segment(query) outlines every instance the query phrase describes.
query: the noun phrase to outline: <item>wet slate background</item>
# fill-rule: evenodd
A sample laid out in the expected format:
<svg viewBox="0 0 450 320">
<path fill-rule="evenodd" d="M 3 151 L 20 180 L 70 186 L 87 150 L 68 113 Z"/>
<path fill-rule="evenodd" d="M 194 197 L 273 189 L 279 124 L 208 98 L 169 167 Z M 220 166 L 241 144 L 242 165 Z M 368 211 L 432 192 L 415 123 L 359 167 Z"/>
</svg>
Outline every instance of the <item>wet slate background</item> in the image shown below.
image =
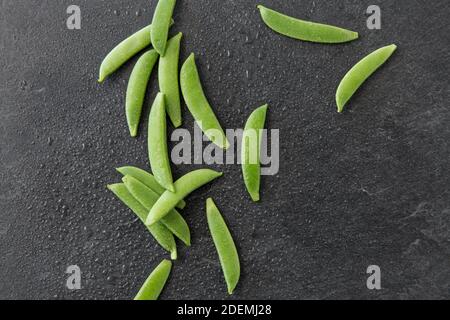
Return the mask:
<svg viewBox="0 0 450 320">
<path fill-rule="evenodd" d="M 195 51 L 205 90 L 225 128 L 241 128 L 250 112 L 265 101 L 271 104 L 268 127 L 281 129 L 280 174 L 263 179 L 262 203 L 251 204 L 242 185 L 239 166 L 217 166 L 226 176 L 189 197 L 189 206 L 184 213 L 193 231 L 193 246 L 189 249 L 180 246 L 180 255 L 162 299 L 227 299 L 225 285 L 207 228 L 203 205 L 206 197 L 213 195 L 227 220 L 238 245 L 243 267 L 242 280 L 233 299 L 407 299 L 450 298 L 450 187 L 449 32 L 447 22 L 450 11 L 447 1 L 377 1 L 382 9 L 383 25 L 380 31 L 367 30 L 365 11 L 371 1 L 209 1 L 179 0 L 172 32 L 184 31 L 183 59 Z M 131 299 L 154 266 L 166 256 L 132 214 L 109 194 L 104 185 L 121 180 L 113 168 L 126 164 L 146 167 L 145 131 L 136 141 L 128 137 L 123 107 L 126 83 L 135 59 L 102 85 L 96 83 L 98 66 L 106 53 L 118 42 L 150 21 L 156 1 L 62 1 L 2 0 L 0 10 L 0 299 Z M 349 44 L 333 46 L 305 43 L 278 36 L 263 25 L 255 8 L 258 2 L 297 16 L 359 30 L 362 39 Z M 394 42 L 400 49 L 378 74 L 367 82 L 343 116 L 335 113 L 334 92 L 341 77 L 360 58 L 374 49 Z M 73 292 L 65 289 L 66 267 L 77 264 L 83 272 L 82 290 Z M 375 263 L 382 268 L 382 291 L 366 290 L 366 267 Z M 73 3 L 82 8 L 82 30 L 66 30 L 66 8 Z M 157 91 L 157 79 L 153 77 L 148 98 L 149 104 Z M 181 166 L 173 168 L 177 177 L 197 167 Z M 193 119 L 185 110 L 185 128 L 193 129 Z"/>
</svg>

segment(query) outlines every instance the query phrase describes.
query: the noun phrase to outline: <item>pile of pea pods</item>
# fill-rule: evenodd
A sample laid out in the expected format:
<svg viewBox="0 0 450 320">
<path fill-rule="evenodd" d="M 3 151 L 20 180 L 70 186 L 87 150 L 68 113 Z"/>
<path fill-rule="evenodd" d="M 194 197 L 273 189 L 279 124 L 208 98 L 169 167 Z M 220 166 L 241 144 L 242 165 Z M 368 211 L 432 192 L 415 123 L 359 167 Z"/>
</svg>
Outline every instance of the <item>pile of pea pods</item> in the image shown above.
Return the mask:
<svg viewBox="0 0 450 320">
<path fill-rule="evenodd" d="M 137 136 L 149 80 L 154 67 L 158 63 L 159 92 L 152 105 L 148 122 L 148 154 L 151 172 L 131 166 L 116 169 L 123 177 L 121 183 L 108 185 L 108 189 L 138 217 L 161 247 L 169 253 L 172 261 L 177 259 L 176 237 L 187 246 L 191 245 L 190 229 L 180 212 L 186 205 L 185 198 L 197 189 L 222 176 L 222 173 L 207 169 L 193 171 L 175 181 L 172 174 L 167 141 L 167 124 L 169 120 L 176 129 L 182 125 L 181 96 L 197 124 L 212 143 L 223 149 L 228 149 L 230 144 L 215 114 L 204 93 L 193 53 L 188 57 L 179 71 L 180 46 L 183 35 L 179 33 L 169 39 L 169 31 L 174 22 L 172 18 L 177 0 L 159 0 L 154 13 L 152 24 L 138 31 L 117 45 L 104 59 L 100 67 L 99 80 L 100 84 L 134 56 L 142 52 L 131 73 L 127 87 L 125 112 L 131 138 Z M 304 41 L 328 44 L 344 43 L 358 39 L 358 33 L 337 27 L 293 18 L 260 5 L 259 9 L 263 22 L 274 31 L 288 37 Z M 260 154 L 262 135 L 269 105 L 265 105 L 252 112 L 245 125 L 242 144 L 242 168 L 244 183 L 252 200 L 256 202 L 260 200 L 260 187 L 261 177 Z M 211 197 L 206 203 L 206 215 L 212 239 L 216 247 L 229 294 L 234 293 L 240 277 L 240 265 L 238 253 L 230 231 L 214 201 Z M 346 104 L 365 81 L 388 60 L 398 47 L 391 45 L 377 50 L 360 61 L 344 76 L 337 89 L 336 100 L 338 112 L 343 112 Z M 150 275 L 136 296 L 134 300 L 157 300 L 164 287 L 172 270 L 172 262 L 164 259 Z M 256 139 L 245 139 L 252 132 L 256 132 Z"/>
</svg>

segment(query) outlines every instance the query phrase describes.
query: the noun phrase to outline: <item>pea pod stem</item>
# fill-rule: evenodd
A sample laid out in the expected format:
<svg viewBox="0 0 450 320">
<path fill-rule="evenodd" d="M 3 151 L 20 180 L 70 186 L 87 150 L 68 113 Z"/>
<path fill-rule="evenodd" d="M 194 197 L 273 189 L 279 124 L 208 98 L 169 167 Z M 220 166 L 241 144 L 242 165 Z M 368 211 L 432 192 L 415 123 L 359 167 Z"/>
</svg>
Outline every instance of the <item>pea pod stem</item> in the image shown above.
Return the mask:
<svg viewBox="0 0 450 320">
<path fill-rule="evenodd" d="M 166 216 L 176 205 L 180 200 L 186 197 L 195 190 L 221 176 L 223 174 L 209 169 L 200 169 L 187 174 L 175 182 L 175 187 L 176 191 L 175 193 L 167 191 L 162 195 L 151 209 L 146 221 L 146 225 L 152 225 L 156 223 Z"/>
<path fill-rule="evenodd" d="M 135 167 L 128 166 L 115 169 L 124 176 L 130 176 L 138 180 L 149 188 L 157 194 L 161 195 L 167 190 L 161 186 L 156 180 L 154 176 L 150 173 L 146 171 Z M 186 205 L 185 201 L 181 200 L 176 207 L 179 209 L 184 209 Z"/>
<path fill-rule="evenodd" d="M 153 206 L 157 201 L 160 196 L 150 189 L 138 180 L 130 176 L 126 176 L 123 178 L 123 182 L 133 197 L 140 202 L 145 209 L 149 212 Z M 190 240 L 191 240 L 189 227 L 184 219 L 179 212 L 173 209 L 162 219 L 160 220 L 162 224 L 166 226 L 174 235 L 182 241 L 188 246 L 190 246 Z"/>
<path fill-rule="evenodd" d="M 340 83 L 336 93 L 336 101 L 338 112 L 342 113 L 346 104 L 365 81 L 388 60 L 398 47 L 394 44 L 381 48 L 371 53 L 356 64 L 344 77 Z"/>
<path fill-rule="evenodd" d="M 118 184 L 108 185 L 108 189 L 120 200 L 136 214 L 141 221 L 145 222 L 148 215 L 148 210 L 141 205 L 130 193 L 124 184 L 122 183 Z M 158 223 L 151 226 L 147 226 L 148 230 L 159 244 L 166 250 L 171 253 L 171 258 L 176 261 L 177 257 L 177 250 L 175 240 L 172 233 L 161 223 Z"/>
<path fill-rule="evenodd" d="M 160 91 L 165 95 L 166 109 L 173 126 L 176 128 L 180 127 L 182 123 L 179 80 L 179 62 L 180 46 L 182 37 L 182 33 L 179 33 L 168 41 L 165 56 L 160 59 L 159 64 L 159 83 Z"/>
<path fill-rule="evenodd" d="M 243 135 L 242 148 L 242 169 L 244 181 L 247 189 L 253 201 L 256 202 L 260 200 L 260 193 L 261 171 L 260 158 L 262 138 L 262 131 L 264 128 L 268 106 L 269 105 L 264 105 L 253 112 L 246 123 Z"/>
<path fill-rule="evenodd" d="M 175 192 L 173 181 L 167 143 L 167 128 L 165 104 L 165 94 L 159 93 L 156 98 L 151 109 L 148 125 L 148 149 L 150 164 L 154 175 L 159 184 L 169 191 Z"/>
<path fill-rule="evenodd" d="M 144 53 L 139 59 L 134 67 L 129 79 L 126 97 L 126 113 L 130 134 L 132 137 L 136 137 L 140 120 L 141 119 L 142 109 L 147 88 L 148 83 L 154 66 L 159 56 L 155 50 L 151 50 Z"/>
<path fill-rule="evenodd" d="M 208 225 L 218 254 L 228 289 L 228 293 L 232 295 L 239 281 L 240 275 L 240 263 L 238 253 L 232 236 L 222 216 L 214 202 L 211 198 L 207 200 L 207 215 Z"/>
<path fill-rule="evenodd" d="M 170 275 L 172 267 L 172 262 L 168 260 L 163 260 L 154 270 L 147 279 L 138 293 L 134 299 L 135 301 L 142 300 L 147 300 L 149 301 L 158 299 L 162 291 L 163 290 Z"/>
<path fill-rule="evenodd" d="M 176 4 L 176 0 L 159 0 L 155 10 L 152 23 L 151 36 L 151 40 L 156 51 L 163 57 L 165 56 L 166 47 L 170 25 L 174 9 Z"/>
<path fill-rule="evenodd" d="M 195 61 L 195 55 L 191 54 L 182 67 L 180 77 L 180 83 L 183 96 L 187 106 L 197 123 L 202 130 L 209 139 L 218 146 L 223 149 L 228 149 L 230 145 L 228 140 L 219 122 L 204 93 Z"/>
<path fill-rule="evenodd" d="M 262 19 L 267 26 L 276 32 L 289 37 L 300 40 L 321 43 L 342 43 L 352 41 L 359 37 L 358 33 L 348 30 L 333 26 L 296 19 L 260 5 L 258 5 Z"/>
</svg>

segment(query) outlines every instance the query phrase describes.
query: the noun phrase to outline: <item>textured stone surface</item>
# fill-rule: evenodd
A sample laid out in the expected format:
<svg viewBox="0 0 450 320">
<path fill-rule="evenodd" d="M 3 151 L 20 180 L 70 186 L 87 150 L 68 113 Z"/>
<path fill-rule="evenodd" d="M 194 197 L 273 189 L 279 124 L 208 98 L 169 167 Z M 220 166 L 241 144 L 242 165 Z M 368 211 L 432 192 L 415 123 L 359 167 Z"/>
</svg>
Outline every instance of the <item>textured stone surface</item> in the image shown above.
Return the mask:
<svg viewBox="0 0 450 320">
<path fill-rule="evenodd" d="M 279 36 L 261 24 L 255 1 L 179 0 L 172 33 L 183 31 L 182 59 L 195 51 L 206 94 L 225 128 L 241 128 L 252 110 L 266 101 L 271 105 L 267 126 L 281 129 L 281 167 L 278 176 L 263 178 L 262 203 L 251 204 L 244 189 L 239 166 L 217 166 L 226 176 L 192 195 L 184 213 L 193 231 L 193 246 L 188 250 L 180 246 L 180 255 L 162 299 L 227 299 L 225 286 L 206 222 L 203 201 L 213 195 L 227 220 L 238 245 L 243 267 L 242 280 L 233 298 L 260 299 L 450 298 L 450 184 L 449 35 L 447 23 L 450 12 L 447 1 L 377 1 L 382 9 L 383 25 L 380 31 L 367 30 L 365 12 L 371 1 L 262 1 L 266 5 L 305 19 L 334 24 L 360 31 L 360 41 L 336 46 L 306 43 Z M 104 185 L 121 180 L 113 168 L 123 165 L 146 166 L 146 132 L 136 140 L 129 138 L 124 115 L 125 88 L 134 60 L 101 85 L 96 83 L 98 66 L 107 52 L 118 42 L 150 21 L 156 1 L 75 1 L 82 9 L 82 31 L 66 30 L 66 9 L 73 1 L 2 0 L 0 8 L 0 298 L 131 299 L 154 266 L 166 256 L 135 217 L 108 193 Z M 340 79 L 357 60 L 376 48 L 395 42 L 400 48 L 384 68 L 366 83 L 343 115 L 335 112 L 334 93 Z M 82 290 L 74 292 L 65 289 L 66 267 L 79 264 L 83 273 Z M 366 290 L 366 267 L 375 263 L 382 268 L 382 291 Z M 148 105 L 157 92 L 157 81 L 154 75 L 149 91 Z M 177 177 L 197 167 L 181 166 L 173 169 Z M 193 120 L 184 108 L 185 128 L 193 129 Z"/>
</svg>

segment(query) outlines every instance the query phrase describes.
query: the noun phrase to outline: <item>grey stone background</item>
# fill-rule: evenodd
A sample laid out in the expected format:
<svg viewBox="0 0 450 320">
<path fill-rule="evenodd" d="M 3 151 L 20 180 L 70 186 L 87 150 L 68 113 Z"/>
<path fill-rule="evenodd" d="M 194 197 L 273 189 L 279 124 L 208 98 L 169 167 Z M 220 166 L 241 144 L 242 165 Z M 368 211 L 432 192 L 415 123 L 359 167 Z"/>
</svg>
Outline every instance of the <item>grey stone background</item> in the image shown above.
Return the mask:
<svg viewBox="0 0 450 320">
<path fill-rule="evenodd" d="M 162 299 L 227 299 L 226 290 L 218 261 L 206 224 L 204 205 L 206 197 L 214 196 L 234 235 L 242 261 L 242 279 L 233 299 L 450 299 L 450 165 L 449 54 L 448 1 L 376 1 L 382 10 L 382 31 L 367 30 L 365 10 L 373 1 L 256 1 L 180 0 L 177 4 L 172 32 L 184 32 L 182 58 L 195 51 L 207 96 L 225 128 L 241 128 L 251 111 L 267 101 L 271 105 L 267 127 L 280 129 L 281 167 L 278 176 L 263 178 L 262 203 L 252 204 L 244 189 L 239 166 L 217 166 L 226 176 L 192 195 L 184 213 L 193 231 L 193 248 L 186 249 L 180 245 L 180 255 Z M 106 184 L 121 180 L 113 168 L 124 165 L 146 166 L 146 132 L 135 140 L 129 138 L 124 113 L 124 98 L 128 77 L 136 58 L 100 86 L 96 81 L 99 63 L 114 45 L 151 21 L 156 0 L 111 1 L 63 0 L 1 0 L 0 11 L 0 299 L 131 299 L 152 269 L 166 256 L 138 220 L 105 189 Z M 323 45 L 300 42 L 277 35 L 263 25 L 255 6 L 260 3 L 302 18 L 341 26 L 361 32 L 361 40 L 343 45 Z M 398 53 L 357 93 L 344 115 L 335 112 L 334 93 L 340 79 L 353 64 L 373 50 L 392 43 L 399 45 Z M 382 291 L 369 291 L 366 287 L 366 268 L 373 263 L 382 267 Z M 82 30 L 72 32 L 66 28 L 66 9 L 71 3 L 82 7 Z M 67 266 L 77 264 L 82 270 L 82 290 L 72 292 L 65 288 Z M 147 105 L 157 93 L 157 76 L 152 78 Z M 181 166 L 173 168 L 176 178 L 198 166 Z M 193 129 L 193 120 L 184 107 L 185 128 Z"/>
</svg>

